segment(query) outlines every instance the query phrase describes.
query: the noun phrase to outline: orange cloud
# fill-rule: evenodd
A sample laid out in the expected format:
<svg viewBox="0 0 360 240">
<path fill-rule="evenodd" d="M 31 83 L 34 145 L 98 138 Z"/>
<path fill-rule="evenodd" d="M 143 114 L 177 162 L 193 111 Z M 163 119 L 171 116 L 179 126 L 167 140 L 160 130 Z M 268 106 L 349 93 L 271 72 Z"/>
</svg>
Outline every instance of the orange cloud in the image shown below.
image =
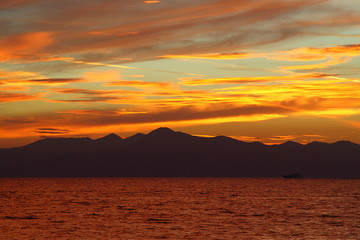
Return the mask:
<svg viewBox="0 0 360 240">
<path fill-rule="evenodd" d="M 61 85 L 74 82 L 80 82 L 84 81 L 83 79 L 79 78 L 47 78 L 43 76 L 33 72 L 19 71 L 11 71 L 1 70 L 0 68 L 0 80 L 3 84 L 10 85 Z"/>
<path fill-rule="evenodd" d="M 115 81 L 120 79 L 120 72 L 118 71 L 100 71 L 96 72 L 85 72 L 84 75 L 84 79 L 91 82 L 108 82 Z"/>
<path fill-rule="evenodd" d="M 84 89 L 65 88 L 55 88 L 53 89 L 49 89 L 55 92 L 69 94 L 76 94 L 95 95 L 101 95 L 118 94 L 130 94 L 139 93 L 135 91 L 111 90 L 102 90 Z"/>
<path fill-rule="evenodd" d="M 149 4 L 160 3 L 160 1 L 152 1 L 148 0 L 146 1 L 142 1 L 145 3 Z"/>
<path fill-rule="evenodd" d="M 0 91 L 0 102 L 11 102 L 24 101 L 28 101 L 39 100 L 38 96 L 34 95 L 25 94 L 21 93 L 9 93 Z"/>
<path fill-rule="evenodd" d="M 58 113 L 76 114 L 83 115 L 92 115 L 109 116 L 114 116 L 119 115 L 119 113 L 118 111 L 104 110 L 67 110 L 63 111 L 59 111 Z"/>
<path fill-rule="evenodd" d="M 325 78 L 333 75 L 314 73 L 310 73 L 312 74 L 300 74 L 285 76 L 275 76 L 253 77 L 240 77 L 220 78 L 204 79 L 182 78 L 181 84 L 186 85 L 193 86 L 200 85 L 223 84 L 232 84 L 255 83 L 278 82 L 288 81 L 301 80 L 315 78 Z"/>
<path fill-rule="evenodd" d="M 261 57 L 266 56 L 266 54 L 254 53 L 211 53 L 207 54 L 201 54 L 181 55 L 165 55 L 160 57 L 165 58 L 184 59 L 203 59 L 222 60 L 228 60 L 241 59 L 245 59 Z"/>
<path fill-rule="evenodd" d="M 54 89 L 50 89 L 51 91 L 63 94 L 78 94 L 83 95 L 74 99 L 48 99 L 48 101 L 53 102 L 68 102 L 79 103 L 102 102 L 108 102 L 117 103 L 121 102 L 125 100 L 131 100 L 138 99 L 137 95 L 140 93 L 135 91 L 112 90 L 98 90 L 82 89 L 60 88 L 56 88 Z M 131 104 L 128 101 L 127 104 Z"/>
<path fill-rule="evenodd" d="M 29 89 L 28 87 L 24 86 L 7 86 L 5 87 L 0 87 L 0 91 L 28 91 Z M 0 84 L 1 86 L 1 82 Z"/>
<path fill-rule="evenodd" d="M 86 126 L 97 125 L 133 124 L 163 122 L 175 122 L 192 120 L 196 120 L 217 118 L 260 115 L 265 114 L 286 114 L 294 111 L 287 108 L 276 106 L 258 106 L 254 105 L 244 106 L 233 106 L 218 104 L 203 108 L 189 107 L 191 106 L 181 107 L 159 111 L 155 111 L 144 113 L 127 114 L 118 116 L 89 116 L 87 119 L 81 118 L 72 119 L 72 124 L 78 124 Z"/>
<path fill-rule="evenodd" d="M 20 71 L 7 71 L 9 70 L 0 69 L 0 80 L 4 81 L 16 79 L 26 79 L 38 77 L 40 77 L 42 76 L 34 72 Z"/>
<path fill-rule="evenodd" d="M 163 89 L 174 88 L 174 85 L 170 83 L 162 82 L 154 82 L 136 81 L 132 81 L 120 80 L 122 81 L 112 82 L 105 85 L 106 86 L 124 86 L 141 87 L 145 87 L 158 88 Z"/>
<path fill-rule="evenodd" d="M 294 61 L 306 61 L 323 60 L 329 58 L 345 58 L 349 57 L 360 56 L 360 44 L 355 44 L 353 45 L 336 46 L 334 47 L 320 48 L 308 47 L 298 48 L 288 51 L 282 51 L 275 53 L 269 54 L 268 58 L 273 59 L 279 60 Z"/>
<path fill-rule="evenodd" d="M 323 63 L 313 64 L 307 65 L 289 66 L 285 66 L 281 67 L 282 69 L 289 70 L 311 70 L 325 68 L 347 62 L 351 59 L 349 58 L 335 58 Z"/>
<path fill-rule="evenodd" d="M 48 55 L 46 54 L 44 55 L 38 52 L 40 51 L 54 42 L 53 36 L 52 38 L 53 33 L 47 32 L 29 32 L 31 33 L 26 33 L 9 36 L 0 40 L 0 47 L 1 45 L 0 54 L 0 61 L 19 60 L 26 60 L 36 58 L 36 54 L 39 54 L 37 57 L 47 59 Z"/>
<path fill-rule="evenodd" d="M 59 113 L 75 114 L 84 115 L 91 115 L 108 116 L 118 116 L 127 114 L 131 114 L 148 113 L 146 112 L 134 111 L 130 111 L 122 109 L 118 110 L 112 110 L 114 111 L 108 110 L 73 110 L 59 111 Z"/>
<path fill-rule="evenodd" d="M 111 61 L 115 58 L 134 59 L 130 61 L 142 61 L 156 58 L 156 56 L 189 55 L 196 53 L 207 53 L 211 48 L 213 52 L 231 52 L 235 49 L 247 48 L 280 41 L 301 35 L 313 26 L 309 23 L 303 24 L 311 16 L 317 16 L 317 13 L 321 13 L 319 5 L 331 9 L 326 0 L 302 1 L 294 1 L 280 0 L 275 2 L 268 0 L 259 2 L 246 0 L 240 4 L 235 0 L 212 1 L 206 4 L 196 1 L 178 5 L 165 5 L 161 8 L 150 8 L 134 4 L 138 7 L 128 7 L 118 1 L 107 1 L 103 3 L 90 3 L 85 5 L 81 2 L 75 1 L 70 8 L 66 8 L 60 3 L 55 2 L 43 7 L 43 13 L 48 9 L 57 9 L 57 15 L 43 14 L 40 20 L 43 27 L 47 27 L 55 32 L 57 41 L 48 48 L 49 52 L 55 56 L 65 54 L 77 54 L 79 59 L 84 62 L 100 62 Z M 344 18 L 343 11 L 338 10 L 330 16 L 324 16 L 325 19 Z M 281 24 L 286 16 L 297 14 L 299 12 L 300 19 L 294 18 L 288 18 L 288 25 Z M 323 20 L 322 24 L 329 32 L 332 28 L 330 23 Z M 289 24 L 293 24 L 296 31 L 289 31 Z M 119 15 L 123 16 L 121 21 L 114 21 Z M 73 21 L 62 24 L 66 19 L 73 19 Z M 238 56 L 222 56 L 225 58 L 242 57 Z M 144 1 L 148 3 L 156 3 L 160 1 Z M 275 29 L 273 32 L 268 29 Z M 317 25 L 315 20 L 313 25 Z"/>
</svg>

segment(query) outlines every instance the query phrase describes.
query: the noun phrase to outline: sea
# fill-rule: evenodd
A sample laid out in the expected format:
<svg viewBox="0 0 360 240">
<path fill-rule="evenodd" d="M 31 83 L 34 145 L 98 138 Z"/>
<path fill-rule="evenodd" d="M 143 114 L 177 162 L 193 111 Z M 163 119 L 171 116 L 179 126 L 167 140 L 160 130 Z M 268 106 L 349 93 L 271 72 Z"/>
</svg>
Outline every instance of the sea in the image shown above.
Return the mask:
<svg viewBox="0 0 360 240">
<path fill-rule="evenodd" d="M 49 239 L 53 240 L 124 239 L 202 239 L 314 239 L 318 240 L 341 239 L 360 239 L 360 180 L 318 179 L 232 178 L 54 178 L 50 179 L 42 178 L 0 179 L 0 240 L 36 240 Z"/>
</svg>

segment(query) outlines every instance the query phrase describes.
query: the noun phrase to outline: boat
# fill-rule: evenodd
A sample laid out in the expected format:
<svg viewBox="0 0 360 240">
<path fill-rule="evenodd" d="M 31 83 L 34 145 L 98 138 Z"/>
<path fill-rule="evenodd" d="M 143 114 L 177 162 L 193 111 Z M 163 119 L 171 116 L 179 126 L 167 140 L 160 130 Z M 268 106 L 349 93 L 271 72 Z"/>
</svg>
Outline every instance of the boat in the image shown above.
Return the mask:
<svg viewBox="0 0 360 240">
<path fill-rule="evenodd" d="M 283 176 L 284 178 L 291 179 L 298 179 L 303 177 L 299 174 L 301 173 L 292 173 L 294 174 L 284 175 Z"/>
</svg>

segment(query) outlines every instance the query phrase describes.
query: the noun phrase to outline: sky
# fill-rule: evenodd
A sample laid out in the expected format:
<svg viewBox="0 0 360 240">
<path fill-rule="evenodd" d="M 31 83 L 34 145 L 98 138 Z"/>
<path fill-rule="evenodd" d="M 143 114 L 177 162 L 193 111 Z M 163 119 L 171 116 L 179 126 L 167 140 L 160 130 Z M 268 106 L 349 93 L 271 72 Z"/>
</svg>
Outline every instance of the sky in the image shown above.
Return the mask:
<svg viewBox="0 0 360 240">
<path fill-rule="evenodd" d="M 145 133 L 161 126 L 199 136 L 225 135 L 244 141 L 259 141 L 269 144 L 278 144 L 287 141 L 294 141 L 304 144 L 314 141 L 333 142 L 344 140 L 360 143 L 360 0 L 163 0 L 159 1 L 123 0 L 0 0 L 0 148 L 20 146 L 46 137 L 86 137 L 97 138 L 113 132 L 125 138 L 139 132 Z"/>
</svg>

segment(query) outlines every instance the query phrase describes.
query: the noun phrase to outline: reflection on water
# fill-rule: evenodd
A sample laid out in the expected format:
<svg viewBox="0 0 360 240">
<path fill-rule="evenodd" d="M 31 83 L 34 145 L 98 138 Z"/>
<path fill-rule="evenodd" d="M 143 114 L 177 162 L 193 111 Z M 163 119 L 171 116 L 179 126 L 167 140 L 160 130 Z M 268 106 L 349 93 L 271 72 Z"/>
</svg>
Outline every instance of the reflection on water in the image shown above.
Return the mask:
<svg viewBox="0 0 360 240">
<path fill-rule="evenodd" d="M 150 179 L 138 178 L 70 179 L 0 179 L 0 239 L 8 240 L 35 239 L 195 239 L 354 239 L 360 239 L 360 180 L 318 180 L 296 179 L 222 179 L 216 178 Z"/>
</svg>

